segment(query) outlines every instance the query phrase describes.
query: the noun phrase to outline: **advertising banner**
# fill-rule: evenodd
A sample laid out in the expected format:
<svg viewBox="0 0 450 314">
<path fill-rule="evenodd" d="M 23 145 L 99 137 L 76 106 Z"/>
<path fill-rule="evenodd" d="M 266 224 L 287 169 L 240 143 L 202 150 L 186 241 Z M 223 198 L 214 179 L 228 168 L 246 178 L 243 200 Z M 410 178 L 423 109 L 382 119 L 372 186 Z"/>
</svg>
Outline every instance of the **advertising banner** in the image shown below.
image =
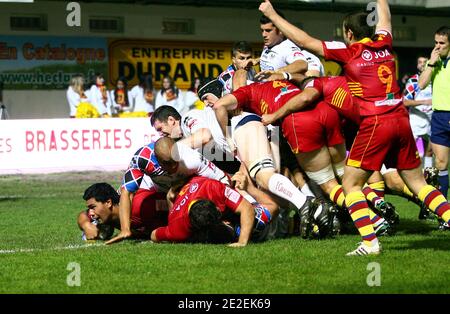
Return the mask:
<svg viewBox="0 0 450 314">
<path fill-rule="evenodd" d="M 88 79 L 92 78 L 96 72 L 100 72 L 107 76 L 107 63 L 108 59 L 107 50 L 107 42 L 106 38 L 80 37 L 21 36 L 0 36 L 0 82 L 3 82 L 5 89 L 63 89 L 67 87 L 73 74 L 82 73 Z"/>
<path fill-rule="evenodd" d="M 145 40 L 110 40 L 109 45 L 109 70 L 110 84 L 114 85 L 116 79 L 120 76 L 125 76 L 131 86 L 138 84 L 140 74 L 149 72 L 153 75 L 155 87 L 160 89 L 163 76 L 170 75 L 175 81 L 176 86 L 182 89 L 188 89 L 191 83 L 195 77 L 217 77 L 227 66 L 231 64 L 231 53 L 232 43 L 177 42 Z M 262 45 L 258 45 L 254 52 L 255 56 L 259 57 L 261 52 Z"/>
<path fill-rule="evenodd" d="M 0 174 L 50 173 L 55 172 L 96 170 L 102 171 L 125 170 L 130 162 L 135 151 L 142 146 L 159 137 L 155 129 L 151 126 L 148 118 L 113 118 L 107 119 L 70 119 L 0 120 Z"/>
</svg>

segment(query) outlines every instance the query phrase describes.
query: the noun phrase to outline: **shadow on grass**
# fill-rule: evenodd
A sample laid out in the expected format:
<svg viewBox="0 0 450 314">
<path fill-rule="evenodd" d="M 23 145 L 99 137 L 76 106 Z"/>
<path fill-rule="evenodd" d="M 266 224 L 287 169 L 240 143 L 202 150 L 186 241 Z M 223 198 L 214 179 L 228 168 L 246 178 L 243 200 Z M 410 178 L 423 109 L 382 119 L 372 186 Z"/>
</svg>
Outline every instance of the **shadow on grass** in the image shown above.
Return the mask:
<svg viewBox="0 0 450 314">
<path fill-rule="evenodd" d="M 436 220 L 432 221 L 428 220 L 410 219 L 406 218 L 400 218 L 400 224 L 396 228 L 398 234 L 415 234 L 420 235 L 429 234 L 433 231 L 436 231 L 438 227 L 438 221 Z"/>
<path fill-rule="evenodd" d="M 0 202 L 5 201 L 17 201 L 25 198 L 26 197 L 18 196 L 0 196 Z"/>
<path fill-rule="evenodd" d="M 418 240 L 412 239 L 401 243 L 404 244 L 398 247 L 392 248 L 390 249 L 394 250 L 403 251 L 408 250 L 412 250 L 429 249 L 443 251 L 450 251 L 450 242 L 448 236 L 444 236 L 449 232 L 445 231 L 441 235 L 432 238 L 426 239 L 416 239 Z"/>
</svg>

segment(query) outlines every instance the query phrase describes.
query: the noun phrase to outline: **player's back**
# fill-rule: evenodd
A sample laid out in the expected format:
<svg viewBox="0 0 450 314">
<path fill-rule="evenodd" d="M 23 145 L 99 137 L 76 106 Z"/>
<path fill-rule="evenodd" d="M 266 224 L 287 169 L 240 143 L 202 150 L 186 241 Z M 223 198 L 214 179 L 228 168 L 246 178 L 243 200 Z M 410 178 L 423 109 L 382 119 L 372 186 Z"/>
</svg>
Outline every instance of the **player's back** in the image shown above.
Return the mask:
<svg viewBox="0 0 450 314">
<path fill-rule="evenodd" d="M 205 199 L 212 201 L 222 213 L 225 209 L 225 205 L 224 198 L 225 200 L 224 192 L 228 187 L 224 184 L 216 180 L 197 176 L 191 179 L 188 183 L 183 186 L 174 202 L 173 206 L 169 213 L 169 221 L 181 215 L 188 215 L 189 207 L 194 200 Z"/>
<path fill-rule="evenodd" d="M 296 86 L 288 81 L 269 81 L 271 82 L 254 83 L 250 85 L 242 87 L 232 94 L 237 98 L 240 108 L 244 108 L 244 110 L 260 115 L 268 113 L 273 113 L 286 103 L 290 99 L 302 91 Z"/>
<path fill-rule="evenodd" d="M 402 99 L 400 89 L 397 83 L 395 57 L 392 48 L 392 38 L 391 34 L 385 31 L 379 31 L 371 38 L 365 38 L 347 47 L 334 43 L 325 43 L 324 47 L 325 57 L 339 62 L 343 65 L 344 75 L 347 79 L 349 88 L 356 101 L 360 106 L 361 115 L 365 116 L 385 113 L 391 111 L 401 109 Z"/>
</svg>

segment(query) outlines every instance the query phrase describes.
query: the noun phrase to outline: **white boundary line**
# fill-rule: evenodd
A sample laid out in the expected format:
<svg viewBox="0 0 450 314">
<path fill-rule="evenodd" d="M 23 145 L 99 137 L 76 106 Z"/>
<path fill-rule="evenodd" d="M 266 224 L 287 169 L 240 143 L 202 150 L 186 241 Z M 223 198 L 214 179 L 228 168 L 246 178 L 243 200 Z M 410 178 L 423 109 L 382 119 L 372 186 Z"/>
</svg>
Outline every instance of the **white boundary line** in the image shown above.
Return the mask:
<svg viewBox="0 0 450 314">
<path fill-rule="evenodd" d="M 0 250 L 0 254 L 6 254 L 27 253 L 38 252 L 51 251 L 72 250 L 83 249 L 91 247 L 105 246 L 105 244 L 103 243 L 94 243 L 90 244 L 84 244 L 80 245 L 78 244 L 73 244 L 63 247 L 44 248 L 40 249 L 36 248 L 37 249 L 29 249 L 25 248 L 17 249 L 10 249 Z"/>
</svg>

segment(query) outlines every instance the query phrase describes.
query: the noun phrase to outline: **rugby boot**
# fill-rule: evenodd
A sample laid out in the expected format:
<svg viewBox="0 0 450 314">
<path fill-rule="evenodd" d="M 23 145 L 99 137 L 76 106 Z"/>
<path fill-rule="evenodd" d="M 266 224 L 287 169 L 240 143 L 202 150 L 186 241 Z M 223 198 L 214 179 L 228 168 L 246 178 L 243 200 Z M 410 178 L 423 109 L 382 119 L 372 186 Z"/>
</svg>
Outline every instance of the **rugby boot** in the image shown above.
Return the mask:
<svg viewBox="0 0 450 314">
<path fill-rule="evenodd" d="M 303 239 L 307 239 L 312 231 L 313 215 L 312 215 L 315 211 L 317 207 L 316 201 L 314 197 L 310 196 L 307 196 L 304 204 L 298 211 L 300 220 L 299 227 L 300 235 Z"/>
</svg>

